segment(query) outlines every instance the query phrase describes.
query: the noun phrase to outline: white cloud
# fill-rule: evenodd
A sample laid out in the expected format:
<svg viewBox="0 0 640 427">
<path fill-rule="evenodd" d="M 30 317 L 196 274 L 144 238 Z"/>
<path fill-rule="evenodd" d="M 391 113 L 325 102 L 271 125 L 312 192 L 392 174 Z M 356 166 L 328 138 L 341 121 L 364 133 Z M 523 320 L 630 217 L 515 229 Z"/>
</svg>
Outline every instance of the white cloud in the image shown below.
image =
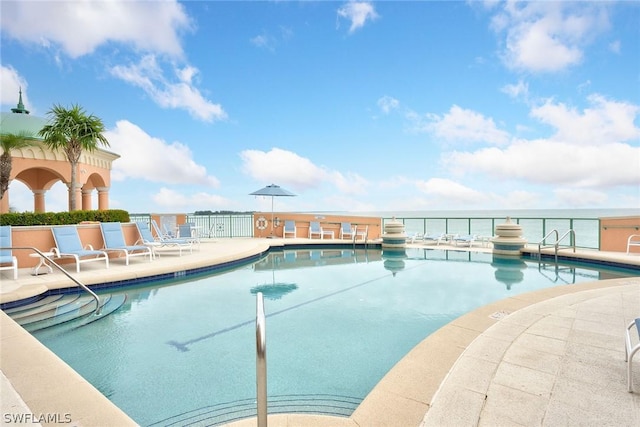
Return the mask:
<svg viewBox="0 0 640 427">
<path fill-rule="evenodd" d="M 532 109 L 531 116 L 557 129 L 551 140 L 581 145 L 601 145 L 640 139 L 640 129 L 633 123 L 640 111 L 640 107 L 629 103 L 606 100 L 603 96 L 595 94 L 588 97 L 590 107 L 580 112 L 561 103 L 546 102 L 542 105 Z"/>
<path fill-rule="evenodd" d="M 60 47 L 70 58 L 76 58 L 93 52 L 100 46 L 110 42 L 117 42 L 130 45 L 139 50 L 153 51 L 176 56 L 183 55 L 179 35 L 181 31 L 190 30 L 192 25 L 181 4 L 176 1 L 149 2 L 143 1 L 83 1 L 55 2 L 9 1 L 2 4 L 1 24 L 3 31 L 19 41 L 37 44 L 45 48 Z"/>
<path fill-rule="evenodd" d="M 467 205 L 486 204 L 487 200 L 486 195 L 481 192 L 465 186 L 457 182 L 448 179 L 438 178 L 432 178 L 426 181 L 418 181 L 415 186 L 421 191 L 433 198 L 446 200 L 452 204 L 459 205 Z"/>
<path fill-rule="evenodd" d="M 379 108 L 384 112 L 382 113 L 388 114 L 393 110 L 397 109 L 399 106 L 399 101 L 396 99 L 392 97 L 388 96 L 384 96 L 379 99 L 378 98 L 377 104 Z"/>
<path fill-rule="evenodd" d="M 522 99 L 526 102 L 529 96 L 529 88 L 527 83 L 521 80 L 516 84 L 508 84 L 502 87 L 501 91 L 506 94 L 512 98 L 518 99 L 518 98 Z"/>
<path fill-rule="evenodd" d="M 27 91 L 28 85 L 25 79 L 11 66 L 0 65 L 0 104 L 5 105 L 10 105 L 12 109 L 17 105 L 19 98 L 19 91 L 22 90 L 22 95 L 23 103 L 28 110 L 30 103 L 29 103 Z"/>
<path fill-rule="evenodd" d="M 493 17 L 492 26 L 495 31 L 507 33 L 502 57 L 507 67 L 538 72 L 555 72 L 580 63 L 584 56 L 584 47 L 598 34 L 609 26 L 606 5 L 589 2 L 506 2 L 502 12 Z"/>
<path fill-rule="evenodd" d="M 609 47 L 609 50 L 614 53 L 619 54 L 621 53 L 621 42 L 618 40 L 611 42 L 608 47 Z"/>
<path fill-rule="evenodd" d="M 119 120 L 115 128 L 104 133 L 110 144 L 110 150 L 122 156 L 113 163 L 112 178 L 117 181 L 133 178 L 154 182 L 174 184 L 191 184 L 212 187 L 219 187 L 218 178 L 207 174 L 206 168 L 193 160 L 193 156 L 188 146 L 178 142 L 169 143 L 149 135 L 136 125 L 126 120 Z"/>
<path fill-rule="evenodd" d="M 339 7 L 337 14 L 339 18 L 345 18 L 351 22 L 349 32 L 351 33 L 363 27 L 368 20 L 372 21 L 378 18 L 378 16 L 372 3 L 366 2 L 351 1 Z"/>
<path fill-rule="evenodd" d="M 587 146 L 577 149 L 575 145 L 544 140 L 527 141 L 521 140 L 504 149 L 492 147 L 472 152 L 453 152 L 444 156 L 443 163 L 457 173 L 485 173 L 499 180 L 522 180 L 533 183 L 560 185 L 578 187 L 594 187 L 599 188 L 640 185 L 640 148 L 618 143 L 595 146 Z"/>
<path fill-rule="evenodd" d="M 275 49 L 274 47 L 275 41 L 273 38 L 265 34 L 263 34 L 254 37 L 250 39 L 250 42 L 254 45 L 261 48 L 264 48 L 270 51 L 274 51 Z"/>
<path fill-rule="evenodd" d="M 241 152 L 240 156 L 243 162 L 243 172 L 260 182 L 280 184 L 284 187 L 289 186 L 298 191 L 321 187 L 325 182 L 334 185 L 340 192 L 348 194 L 357 194 L 362 192 L 367 185 L 366 180 L 357 174 L 349 172 L 345 176 L 342 172 L 334 171 L 315 165 L 312 161 L 293 152 L 276 148 L 274 148 L 268 152 L 257 150 L 246 150 Z"/>
<path fill-rule="evenodd" d="M 234 209 L 236 206 L 236 202 L 221 196 L 202 192 L 186 194 L 182 191 L 177 191 L 163 187 L 157 193 L 152 196 L 153 201 L 159 206 L 175 211 L 190 212 L 200 210 L 207 210 Z"/>
<path fill-rule="evenodd" d="M 510 138 L 509 134 L 505 131 L 498 129 L 493 120 L 493 119 L 485 117 L 482 114 L 453 105 L 450 109 L 448 113 L 443 116 L 432 114 L 426 115 L 427 123 L 420 125 L 423 131 L 427 131 L 434 134 L 438 138 L 448 141 L 475 142 L 483 142 L 500 145 L 508 143 Z"/>
<path fill-rule="evenodd" d="M 553 191 L 556 199 L 560 205 L 573 207 L 577 208 L 595 206 L 603 206 L 609 201 L 606 192 L 588 189 L 560 188 Z"/>
<path fill-rule="evenodd" d="M 132 64 L 128 66 L 122 65 L 115 66 L 110 70 L 112 75 L 144 90 L 151 98 L 155 102 L 163 108 L 179 108 L 186 109 L 192 116 L 205 121 L 222 120 L 226 119 L 227 115 L 220 104 L 215 104 L 205 98 L 193 84 L 193 79 L 199 73 L 196 67 L 188 66 L 172 70 L 178 80 L 170 81 L 164 74 L 154 55 L 145 55 L 138 64 Z"/>
</svg>

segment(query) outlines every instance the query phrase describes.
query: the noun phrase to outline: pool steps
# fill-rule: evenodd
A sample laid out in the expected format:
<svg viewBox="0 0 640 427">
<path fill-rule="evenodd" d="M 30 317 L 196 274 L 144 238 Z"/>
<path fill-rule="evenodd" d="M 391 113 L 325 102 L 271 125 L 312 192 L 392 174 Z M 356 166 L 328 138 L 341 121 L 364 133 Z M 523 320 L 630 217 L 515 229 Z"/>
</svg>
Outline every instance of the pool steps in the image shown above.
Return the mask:
<svg viewBox="0 0 640 427">
<path fill-rule="evenodd" d="M 287 413 L 310 414 L 316 414 L 349 417 L 361 402 L 363 398 L 336 395 L 318 394 L 308 394 L 306 395 L 274 395 L 268 397 L 268 411 L 270 415 Z M 203 407 L 152 423 L 148 427 L 161 426 L 165 427 L 176 426 L 204 425 L 211 426 L 220 426 L 246 418 L 256 417 L 256 399 L 252 398 Z"/>
<path fill-rule="evenodd" d="M 111 294 L 102 295 L 100 315 L 94 314 L 95 308 L 94 297 L 82 294 L 68 294 L 66 295 L 53 295 L 45 297 L 40 300 L 27 305 L 4 310 L 9 316 L 26 330 L 30 332 L 36 332 L 51 328 L 57 333 L 85 325 L 103 318 L 120 308 L 126 300 L 126 294 L 111 295 Z"/>
</svg>

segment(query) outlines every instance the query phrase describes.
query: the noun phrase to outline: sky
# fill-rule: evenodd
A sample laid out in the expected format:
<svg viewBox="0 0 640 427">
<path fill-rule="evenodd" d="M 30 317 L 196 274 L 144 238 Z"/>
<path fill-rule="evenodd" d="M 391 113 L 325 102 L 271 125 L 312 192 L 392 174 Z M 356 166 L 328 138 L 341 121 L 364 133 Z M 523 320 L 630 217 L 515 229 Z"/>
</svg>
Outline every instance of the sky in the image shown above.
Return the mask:
<svg viewBox="0 0 640 427">
<path fill-rule="evenodd" d="M 435 1 L 6 1 L 0 2 L 0 98 L 3 113 L 16 106 L 21 87 L 25 106 L 33 115 L 44 117 L 53 105 L 79 105 L 104 121 L 110 151 L 122 156 L 113 163 L 109 207 L 136 213 L 189 213 L 202 210 L 270 211 L 272 199 L 248 195 L 269 184 L 278 184 L 298 196 L 275 199 L 275 211 L 342 211 L 353 212 L 433 210 L 640 208 L 640 1 L 569 2 Z M 17 211 L 33 211 L 32 194 L 22 182 L 12 181 L 10 203 Z M 46 195 L 47 211 L 64 211 L 67 207 L 66 187 L 59 182 Z"/>
</svg>

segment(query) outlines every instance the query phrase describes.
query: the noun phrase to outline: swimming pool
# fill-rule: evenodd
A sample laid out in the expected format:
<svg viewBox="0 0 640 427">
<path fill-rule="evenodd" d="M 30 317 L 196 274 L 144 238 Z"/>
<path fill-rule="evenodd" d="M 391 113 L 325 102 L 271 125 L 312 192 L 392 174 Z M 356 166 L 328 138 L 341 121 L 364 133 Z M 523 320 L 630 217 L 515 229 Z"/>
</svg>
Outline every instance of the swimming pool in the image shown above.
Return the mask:
<svg viewBox="0 0 640 427">
<path fill-rule="evenodd" d="M 35 335 L 141 425 L 184 425 L 206 419 L 211 425 L 255 414 L 255 292 L 261 290 L 266 296 L 268 351 L 269 412 L 311 412 L 349 415 L 381 378 L 406 353 L 429 334 L 460 315 L 488 303 L 520 293 L 560 284 L 628 276 L 634 272 L 596 270 L 578 266 L 541 266 L 536 262 L 493 260 L 491 254 L 417 249 L 407 251 L 405 256 L 387 256 L 379 251 L 332 249 L 275 252 L 256 262 L 225 273 L 130 290 L 127 305 L 115 314 L 69 333 L 57 334 L 51 329 Z"/>
</svg>

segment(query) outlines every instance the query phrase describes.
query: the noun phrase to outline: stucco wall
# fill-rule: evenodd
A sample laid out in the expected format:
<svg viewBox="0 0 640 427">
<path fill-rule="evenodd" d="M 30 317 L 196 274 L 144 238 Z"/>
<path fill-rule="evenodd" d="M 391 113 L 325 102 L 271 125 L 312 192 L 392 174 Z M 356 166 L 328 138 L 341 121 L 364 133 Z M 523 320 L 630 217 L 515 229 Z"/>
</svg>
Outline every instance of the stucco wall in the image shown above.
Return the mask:
<svg viewBox="0 0 640 427">
<path fill-rule="evenodd" d="M 275 212 L 273 215 L 274 221 L 273 234 L 277 237 L 283 237 L 283 228 L 285 220 L 294 220 L 296 224 L 296 237 L 303 238 L 308 238 L 310 221 L 318 221 L 323 229 L 333 231 L 336 239 L 340 237 L 340 226 L 341 222 L 349 222 L 354 226 L 363 231 L 368 225 L 368 240 L 378 239 L 382 235 L 380 218 L 361 216 L 332 215 L 316 214 L 306 214 L 286 212 Z M 271 224 L 272 212 L 256 212 L 254 215 L 254 237 L 268 237 L 271 233 Z M 266 225 L 264 229 L 259 228 L 259 218 L 266 220 Z"/>
<path fill-rule="evenodd" d="M 12 227 L 12 247 L 35 247 L 45 253 L 55 247 L 55 244 L 50 226 L 22 226 L 18 227 Z M 101 249 L 104 245 L 101 232 L 98 224 L 77 224 L 79 236 L 83 245 L 91 245 L 95 249 Z M 34 251 L 26 250 L 14 250 L 13 253 L 17 258 L 19 268 L 34 267 L 38 262 L 38 258 L 28 256 Z M 123 223 L 122 226 L 126 244 L 134 244 L 139 238 L 137 227 L 132 223 Z M 63 258 L 55 261 L 61 264 L 73 262 L 73 260 Z M 110 256 L 116 256 L 116 253 L 110 253 Z"/>
<path fill-rule="evenodd" d="M 600 218 L 600 250 L 605 251 L 626 252 L 627 247 L 627 243 L 629 236 L 635 234 L 640 235 L 640 216 L 632 216 L 630 217 Z M 630 253 L 640 253 L 640 246 L 631 247 Z"/>
</svg>

